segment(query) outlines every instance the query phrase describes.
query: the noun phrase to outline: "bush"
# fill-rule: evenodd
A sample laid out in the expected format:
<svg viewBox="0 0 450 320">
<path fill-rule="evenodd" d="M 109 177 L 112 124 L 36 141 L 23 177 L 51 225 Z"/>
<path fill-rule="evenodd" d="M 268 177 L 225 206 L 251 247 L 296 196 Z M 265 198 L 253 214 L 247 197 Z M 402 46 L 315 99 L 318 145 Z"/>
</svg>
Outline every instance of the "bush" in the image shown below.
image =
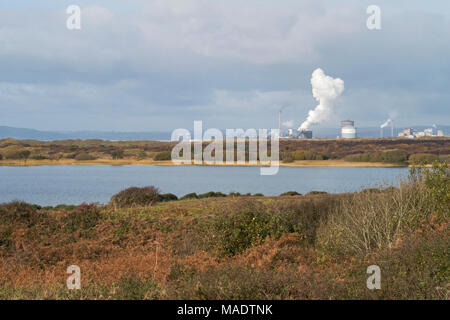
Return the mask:
<svg viewBox="0 0 450 320">
<path fill-rule="evenodd" d="M 203 194 L 199 194 L 198 197 L 198 198 L 202 198 L 219 197 L 226 197 L 227 195 L 220 192 L 217 192 L 211 191 Z"/>
<path fill-rule="evenodd" d="M 303 195 L 295 191 L 290 191 L 280 194 L 280 196 L 299 196 Z"/>
<path fill-rule="evenodd" d="M 3 157 L 1 153 L 0 156 L 0 161 L 3 160 Z"/>
<path fill-rule="evenodd" d="M 306 151 L 301 150 L 297 150 L 293 152 L 293 156 L 294 160 L 306 160 Z"/>
<path fill-rule="evenodd" d="M 189 193 L 180 198 L 180 200 L 189 199 L 198 199 L 198 195 L 195 193 Z"/>
<path fill-rule="evenodd" d="M 390 163 L 403 163 L 407 161 L 408 157 L 407 151 L 403 150 L 395 149 L 391 150 L 386 150 L 382 152 L 382 158 L 383 162 Z"/>
<path fill-rule="evenodd" d="M 227 263 L 214 268 L 210 268 L 202 272 L 191 272 L 187 278 L 176 282 L 176 285 L 172 285 L 171 291 L 174 296 L 179 299 L 222 300 L 254 300 L 277 299 L 295 299 L 303 286 L 299 285 L 300 279 L 299 273 L 292 269 L 281 271 L 283 272 L 271 273 L 259 268 L 254 268 L 241 264 L 235 264 Z"/>
<path fill-rule="evenodd" d="M 362 256 L 371 252 L 376 249 L 390 248 L 402 237 L 412 232 L 424 223 L 428 223 L 432 215 L 442 221 L 446 221 L 450 205 L 449 178 L 448 171 L 443 168 L 432 169 L 418 172 L 415 168 L 408 179 L 400 182 L 400 187 L 387 189 L 382 192 L 363 192 L 343 201 L 334 214 L 330 215 L 327 224 L 321 227 L 319 244 L 331 252 L 346 254 L 354 254 Z"/>
<path fill-rule="evenodd" d="M 409 163 L 412 164 L 418 165 L 421 164 L 430 164 L 435 162 L 439 160 L 439 156 L 434 154 L 418 153 L 420 154 L 412 154 L 409 158 Z"/>
<path fill-rule="evenodd" d="M 383 192 L 383 190 L 379 188 L 367 188 L 363 189 L 359 192 L 364 193 L 379 193 Z"/>
<path fill-rule="evenodd" d="M 98 223 L 100 218 L 100 210 L 96 203 L 88 204 L 83 203 L 77 207 L 74 211 L 70 212 L 64 219 L 66 225 L 65 230 L 70 233 L 78 231 L 82 235 L 86 235 L 90 233 L 91 229 L 95 227 Z"/>
<path fill-rule="evenodd" d="M 43 160 L 48 159 L 46 156 L 40 155 L 35 155 L 31 157 L 33 160 Z"/>
<path fill-rule="evenodd" d="M 109 205 L 115 208 L 124 208 L 140 206 L 149 206 L 161 200 L 160 193 L 159 189 L 153 186 L 149 186 L 145 187 L 131 187 L 121 191 L 112 197 L 109 202 Z"/>
<path fill-rule="evenodd" d="M 235 255 L 253 246 L 261 243 L 270 233 L 270 222 L 272 215 L 265 211 L 263 206 L 250 203 L 243 203 L 236 213 L 228 215 L 219 219 L 214 223 L 214 227 L 217 243 L 217 247 L 223 255 Z"/>
<path fill-rule="evenodd" d="M 155 161 L 162 161 L 171 160 L 171 151 L 164 151 L 156 154 L 154 158 Z"/>
<path fill-rule="evenodd" d="M 14 201 L 9 203 L 3 204 L 0 205 L 0 222 L 5 223 L 26 223 L 30 224 L 34 219 L 40 207 L 36 205 L 29 204 L 25 202 L 21 201 Z"/>
<path fill-rule="evenodd" d="M 111 152 L 111 155 L 113 159 L 123 159 L 124 155 L 124 151 L 119 149 L 120 150 L 115 150 Z"/>
<path fill-rule="evenodd" d="M 169 201 L 173 201 L 178 200 L 178 197 L 175 195 L 171 193 L 166 193 L 168 194 L 161 194 L 160 197 L 160 201 L 164 201 L 162 202 Z"/>
<path fill-rule="evenodd" d="M 285 163 L 290 163 L 294 162 L 294 160 L 293 156 L 289 153 L 282 155 L 282 162 Z"/>
<path fill-rule="evenodd" d="M 156 283 L 152 280 L 148 280 L 142 279 L 134 275 L 131 276 L 122 277 L 119 282 L 118 287 L 117 298 L 121 299 L 130 300 L 154 300 L 160 298 L 162 293 L 161 294 L 160 289 Z"/>
<path fill-rule="evenodd" d="M 97 159 L 93 156 L 87 153 L 83 152 L 84 153 L 80 153 L 75 156 L 75 160 L 82 161 L 94 160 Z"/>
<path fill-rule="evenodd" d="M 344 160 L 348 161 L 357 162 L 381 162 L 383 161 L 382 154 L 380 153 L 360 153 L 358 154 L 354 154 L 348 155 L 344 157 Z"/>
<path fill-rule="evenodd" d="M 294 198 L 284 201 L 271 202 L 266 204 L 259 201 L 251 201 L 247 198 L 235 202 L 219 213 L 212 223 L 212 227 L 208 227 L 204 229 L 212 230 L 214 245 L 221 255 L 226 256 L 235 255 L 241 253 L 249 248 L 263 243 L 268 238 L 277 240 L 284 234 L 289 233 L 293 233 L 298 235 L 300 239 L 306 243 L 311 244 L 315 242 L 317 230 L 322 220 L 335 208 L 338 203 L 337 198 L 328 198 L 326 199 L 318 198 L 306 200 L 302 198 Z M 210 236 L 210 230 L 208 234 Z"/>
<path fill-rule="evenodd" d="M 22 148 L 14 146 L 11 146 L 4 149 L 4 156 L 6 159 L 15 160 L 24 159 L 25 161 L 29 157 L 31 153 L 29 150 Z"/>
<path fill-rule="evenodd" d="M 429 192 L 429 199 L 437 209 L 437 216 L 440 220 L 445 221 L 449 218 L 450 204 L 450 171 L 447 163 L 435 163 L 431 169 L 426 168 L 422 170 L 425 180 L 425 184 Z"/>
<path fill-rule="evenodd" d="M 307 195 L 319 195 L 328 194 L 327 192 L 323 191 L 311 191 L 306 194 Z"/>
</svg>

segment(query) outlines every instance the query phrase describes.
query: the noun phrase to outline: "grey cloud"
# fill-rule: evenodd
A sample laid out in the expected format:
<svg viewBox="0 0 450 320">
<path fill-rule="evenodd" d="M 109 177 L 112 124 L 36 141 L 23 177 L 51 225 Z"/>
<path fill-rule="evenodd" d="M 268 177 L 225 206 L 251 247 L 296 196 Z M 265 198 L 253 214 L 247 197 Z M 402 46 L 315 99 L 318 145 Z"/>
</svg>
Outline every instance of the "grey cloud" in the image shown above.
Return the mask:
<svg viewBox="0 0 450 320">
<path fill-rule="evenodd" d="M 448 108 L 450 101 L 446 86 L 449 82 L 450 62 L 450 24 L 447 16 L 416 10 L 391 10 L 393 3 L 383 11 L 383 30 L 374 32 L 367 31 L 365 7 L 355 1 L 348 5 L 326 6 L 327 2 L 313 1 L 260 5 L 200 0 L 174 1 L 147 1 L 139 11 L 117 12 L 104 6 L 83 7 L 82 30 L 73 32 L 65 29 L 66 11 L 50 9 L 29 12 L 0 8 L 0 107 L 5 125 L 12 123 L 20 126 L 37 127 L 36 120 L 49 129 L 69 126 L 82 129 L 95 129 L 99 118 L 104 129 L 125 130 L 157 130 L 191 124 L 193 119 L 202 119 L 219 128 L 229 125 L 250 126 L 275 126 L 273 114 L 281 104 L 290 106 L 286 111 L 286 120 L 302 121 L 310 108 L 314 106 L 309 80 L 314 69 L 321 66 L 330 76 L 342 78 L 346 84 L 346 90 L 336 108 L 335 121 L 341 117 L 354 117 L 362 123 L 376 123 L 386 118 L 386 111 L 398 110 L 399 117 L 405 117 L 405 123 L 436 118 L 449 122 Z"/>
</svg>

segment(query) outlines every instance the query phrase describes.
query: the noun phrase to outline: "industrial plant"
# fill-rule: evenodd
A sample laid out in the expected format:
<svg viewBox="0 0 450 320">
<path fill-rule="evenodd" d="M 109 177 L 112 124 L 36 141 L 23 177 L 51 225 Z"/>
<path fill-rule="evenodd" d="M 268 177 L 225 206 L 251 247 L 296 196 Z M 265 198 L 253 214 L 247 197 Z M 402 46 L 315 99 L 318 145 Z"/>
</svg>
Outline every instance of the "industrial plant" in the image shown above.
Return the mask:
<svg viewBox="0 0 450 320">
<path fill-rule="evenodd" d="M 318 68 L 312 73 L 311 82 L 313 97 L 320 103 L 313 109 L 309 110 L 307 117 L 295 131 L 294 127 L 294 121 L 290 120 L 284 123 L 282 121 L 282 106 L 278 113 L 278 124 L 280 137 L 298 139 L 312 139 L 313 135 L 312 126 L 320 124 L 329 118 L 333 111 L 334 106 L 344 90 L 344 84 L 343 80 L 326 75 L 322 69 Z M 440 137 L 444 136 L 444 132 L 437 129 L 436 124 L 432 127 L 420 132 L 412 128 L 408 128 L 401 130 L 397 137 L 415 138 L 436 136 Z M 358 136 L 354 120 L 342 120 L 340 123 L 340 135 L 336 138 L 347 139 L 356 139 Z M 379 135 L 381 139 L 386 135 L 395 138 L 395 134 L 394 119 L 388 118 L 379 128 Z M 286 132 L 282 132 L 282 125 L 288 128 Z M 376 131 L 370 134 L 371 137 L 376 137 Z M 437 130 L 436 134 L 433 133 L 433 128 Z M 390 127 L 389 133 L 384 132 Z M 365 131 L 360 128 L 361 133 Z"/>
<path fill-rule="evenodd" d="M 433 128 L 428 128 L 423 131 L 418 131 L 412 128 L 404 128 L 398 135 L 398 137 L 409 138 L 414 139 L 412 138 L 431 137 L 443 137 L 445 133 L 441 130 L 437 130 L 437 131 L 436 135 L 435 133 L 434 135 Z"/>
</svg>

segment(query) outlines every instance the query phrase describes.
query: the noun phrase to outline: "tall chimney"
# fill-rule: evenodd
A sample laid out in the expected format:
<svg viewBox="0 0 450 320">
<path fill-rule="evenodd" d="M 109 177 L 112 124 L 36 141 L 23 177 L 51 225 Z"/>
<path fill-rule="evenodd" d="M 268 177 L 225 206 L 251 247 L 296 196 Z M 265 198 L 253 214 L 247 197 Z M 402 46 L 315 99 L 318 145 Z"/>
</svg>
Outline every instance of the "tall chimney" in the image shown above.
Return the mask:
<svg viewBox="0 0 450 320">
<path fill-rule="evenodd" d="M 394 139 L 394 122 L 392 119 L 391 124 L 391 135 Z"/>
<path fill-rule="evenodd" d="M 384 128 L 380 127 L 380 138 L 383 138 L 383 129 Z"/>
</svg>

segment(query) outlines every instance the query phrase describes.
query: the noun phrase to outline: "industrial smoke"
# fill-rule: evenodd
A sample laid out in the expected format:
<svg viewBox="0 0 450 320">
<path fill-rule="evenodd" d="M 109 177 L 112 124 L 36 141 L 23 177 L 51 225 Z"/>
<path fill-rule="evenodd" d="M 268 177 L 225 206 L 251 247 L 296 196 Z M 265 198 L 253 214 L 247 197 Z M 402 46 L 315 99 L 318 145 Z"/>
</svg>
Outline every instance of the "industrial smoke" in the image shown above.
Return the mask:
<svg viewBox="0 0 450 320">
<path fill-rule="evenodd" d="M 385 120 L 387 121 L 383 123 L 380 127 L 380 128 L 384 128 L 388 126 L 392 121 L 392 119 L 388 118 L 390 119 Z"/>
<path fill-rule="evenodd" d="M 293 125 L 295 125 L 293 120 L 289 120 L 284 122 L 283 121 L 282 125 L 288 128 L 291 128 L 295 126 Z"/>
<path fill-rule="evenodd" d="M 335 79 L 326 75 L 322 69 L 318 68 L 312 74 L 311 83 L 313 96 L 319 103 L 314 110 L 310 110 L 307 118 L 298 129 L 300 131 L 308 130 L 311 125 L 320 123 L 328 118 L 333 109 L 334 103 L 344 90 L 344 81 L 339 78 Z"/>
</svg>

